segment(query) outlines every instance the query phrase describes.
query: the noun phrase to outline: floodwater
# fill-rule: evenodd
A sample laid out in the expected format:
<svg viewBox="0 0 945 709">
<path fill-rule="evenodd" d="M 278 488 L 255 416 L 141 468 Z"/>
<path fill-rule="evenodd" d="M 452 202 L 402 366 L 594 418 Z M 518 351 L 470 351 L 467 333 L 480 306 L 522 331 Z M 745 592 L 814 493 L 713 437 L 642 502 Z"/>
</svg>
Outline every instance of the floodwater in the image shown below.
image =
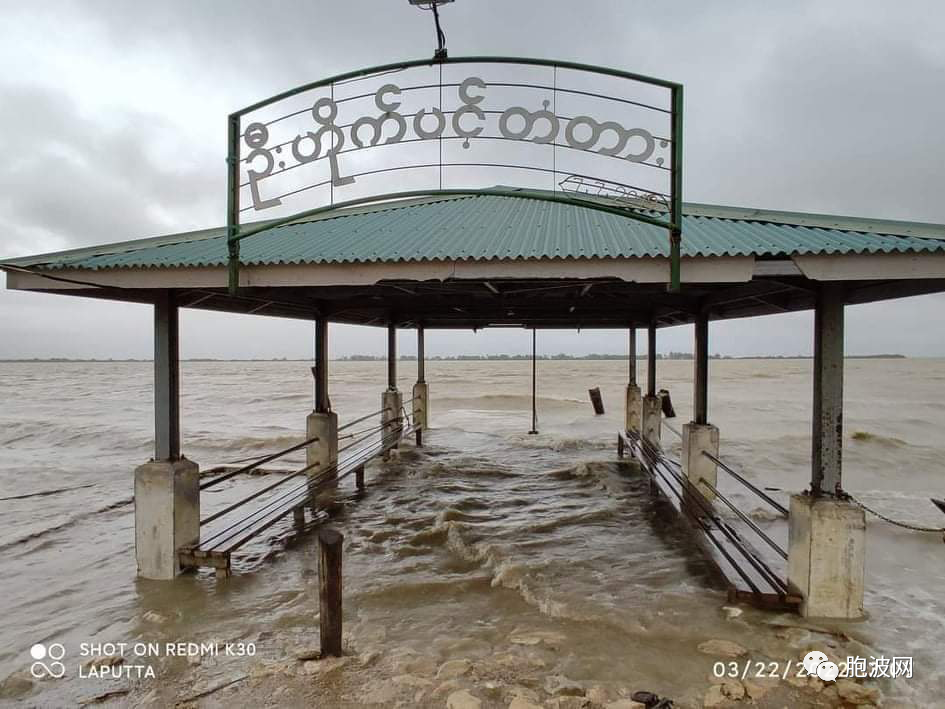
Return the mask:
<svg viewBox="0 0 945 709">
<path fill-rule="evenodd" d="M 565 636 L 548 669 L 578 681 L 657 691 L 674 697 L 702 696 L 714 659 L 695 650 L 702 641 L 721 637 L 753 648 L 783 616 L 747 608 L 735 622 L 726 618 L 724 592 L 692 542 L 629 466 L 616 465 L 615 435 L 622 422 L 625 361 L 539 361 L 539 435 L 530 437 L 530 362 L 428 362 L 432 427 L 421 450 L 406 442 L 398 460 L 367 467 L 368 494 L 333 521 L 345 535 L 345 608 L 348 645 L 391 653 L 409 649 L 442 660 L 488 656 L 516 633 L 551 632 Z M 135 579 L 132 494 L 133 471 L 152 451 L 151 367 L 149 363 L 0 363 L 0 580 L 0 678 L 27 673 L 33 643 L 63 643 L 67 677 L 7 686 L 1 702 L 59 706 L 101 693 L 104 680 L 76 677 L 83 642 L 253 640 L 261 654 L 314 635 L 317 576 L 314 536 L 292 537 L 291 518 L 243 548 L 234 561 L 235 576 L 219 583 L 208 570 L 168 583 Z M 945 496 L 945 359 L 848 360 L 846 385 L 844 486 L 868 504 L 894 517 L 939 527 L 945 520 L 927 498 Z M 908 706 L 941 706 L 945 690 L 945 548 L 941 535 L 910 532 L 868 517 L 867 620 L 842 629 L 877 655 L 913 657 L 914 677 L 880 683 L 884 693 Z M 301 440 L 311 403 L 311 376 L 306 362 L 185 362 L 182 366 L 183 452 L 205 468 L 274 451 Z M 711 362 L 710 420 L 721 428 L 723 458 L 783 502 L 809 479 L 811 361 L 724 361 Z M 384 362 L 335 362 L 331 372 L 331 399 L 342 423 L 378 409 L 386 375 Z M 691 361 L 659 362 L 659 386 L 671 390 L 680 428 L 691 408 Z M 203 494 L 204 516 L 275 478 L 241 476 Z M 746 511 L 764 506 L 720 471 L 720 485 Z M 759 524 L 785 544 L 786 524 L 761 513 Z M 608 413 L 594 417 L 586 392 L 599 385 Z M 400 389 L 410 391 L 415 364 L 402 362 Z M 669 431 L 663 434 L 671 452 L 679 446 Z"/>
</svg>

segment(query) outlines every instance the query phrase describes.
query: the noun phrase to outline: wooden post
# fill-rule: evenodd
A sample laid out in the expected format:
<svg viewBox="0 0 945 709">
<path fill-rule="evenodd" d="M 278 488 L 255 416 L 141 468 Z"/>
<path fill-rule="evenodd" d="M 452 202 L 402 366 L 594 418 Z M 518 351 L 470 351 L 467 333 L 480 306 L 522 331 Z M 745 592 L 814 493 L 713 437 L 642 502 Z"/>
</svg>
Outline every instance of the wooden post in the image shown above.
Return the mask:
<svg viewBox="0 0 945 709">
<path fill-rule="evenodd" d="M 360 465 L 355 471 L 356 487 L 358 491 L 363 491 L 365 487 L 364 477 L 365 469 L 364 465 Z"/>
<path fill-rule="evenodd" d="M 342 656 L 342 555 L 343 535 L 335 529 L 324 527 L 318 531 L 319 555 L 320 640 L 321 656 Z"/>
<path fill-rule="evenodd" d="M 304 530 L 305 525 L 305 521 L 304 506 L 298 506 L 293 509 L 293 514 L 295 527 L 300 531 Z"/>
<path fill-rule="evenodd" d="M 605 413 L 604 407 L 601 394 L 599 387 L 588 389 L 590 399 L 596 416 L 597 415 L 601 415 Z"/>
</svg>

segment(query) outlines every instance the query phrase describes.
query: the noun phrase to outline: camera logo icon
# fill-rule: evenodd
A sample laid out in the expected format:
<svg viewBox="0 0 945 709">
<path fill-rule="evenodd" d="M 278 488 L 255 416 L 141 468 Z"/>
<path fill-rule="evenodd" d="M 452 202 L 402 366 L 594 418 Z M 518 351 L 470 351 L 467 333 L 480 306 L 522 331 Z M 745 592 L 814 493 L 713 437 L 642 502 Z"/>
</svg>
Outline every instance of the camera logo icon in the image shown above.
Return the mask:
<svg viewBox="0 0 945 709">
<path fill-rule="evenodd" d="M 39 679 L 50 677 L 58 679 L 65 675 L 65 666 L 60 660 L 65 656 L 65 647 L 60 643 L 53 643 L 47 646 L 41 643 L 36 643 L 30 649 L 30 654 L 34 661 L 30 668 L 30 673 L 34 678 Z"/>
<path fill-rule="evenodd" d="M 839 674 L 839 668 L 837 664 L 829 660 L 827 656 L 822 652 L 814 650 L 808 653 L 804 658 L 803 665 L 808 674 L 815 675 L 825 682 L 834 681 Z"/>
</svg>

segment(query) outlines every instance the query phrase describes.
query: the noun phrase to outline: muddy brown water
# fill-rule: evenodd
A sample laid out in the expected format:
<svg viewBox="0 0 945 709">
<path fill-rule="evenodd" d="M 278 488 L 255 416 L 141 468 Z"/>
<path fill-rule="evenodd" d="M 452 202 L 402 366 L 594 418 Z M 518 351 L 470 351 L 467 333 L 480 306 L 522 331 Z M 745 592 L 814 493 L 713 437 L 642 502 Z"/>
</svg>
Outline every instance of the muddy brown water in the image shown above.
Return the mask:
<svg viewBox="0 0 945 709">
<path fill-rule="evenodd" d="M 586 683 L 607 682 L 679 696 L 705 686 L 714 660 L 695 649 L 704 640 L 721 637 L 752 647 L 779 616 L 747 608 L 735 622 L 725 618 L 725 595 L 690 538 L 650 495 L 646 484 L 615 462 L 615 433 L 622 421 L 625 361 L 552 361 L 539 363 L 539 435 L 530 437 L 530 366 L 528 362 L 429 362 L 432 428 L 422 450 L 406 444 L 398 461 L 368 466 L 369 495 L 335 519 L 345 541 L 345 606 L 348 643 L 385 652 L 408 648 L 441 661 L 489 655 L 516 633 L 554 632 L 567 638 L 548 669 Z M 254 540 L 236 556 L 234 577 L 220 584 L 208 571 L 169 583 L 137 580 L 134 573 L 132 470 L 151 455 L 151 369 L 148 363 L 4 363 L 0 365 L 0 579 L 0 678 L 29 672 L 33 643 L 65 645 L 65 678 L 41 681 L 0 701 L 53 706 L 69 704 L 122 681 L 80 677 L 82 642 L 254 642 L 259 658 L 314 634 L 317 575 L 314 536 L 293 538 L 289 521 Z M 945 521 L 927 498 L 945 496 L 945 359 L 850 360 L 846 365 L 845 488 L 891 516 L 933 526 Z M 866 598 L 870 619 L 842 628 L 878 655 L 914 657 L 914 677 L 881 684 L 886 695 L 917 706 L 940 705 L 945 693 L 945 547 L 940 536 L 902 530 L 869 518 Z M 311 404 L 311 375 L 305 362 L 185 362 L 182 375 L 184 453 L 205 467 L 266 453 L 300 441 Z M 710 418 L 721 430 L 722 456 L 756 483 L 784 490 L 770 493 L 783 503 L 809 480 L 811 369 L 810 360 L 724 360 L 711 363 Z M 385 363 L 332 363 L 331 397 L 342 423 L 377 409 L 385 380 Z M 660 386 L 671 390 L 680 427 L 691 408 L 691 362 L 667 361 L 659 364 Z M 272 480 L 247 475 L 203 493 L 205 515 Z M 764 505 L 720 472 L 720 487 L 749 512 Z M 760 513 L 761 527 L 785 544 L 786 524 Z M 586 390 L 599 385 L 607 414 L 594 417 Z M 414 378 L 413 363 L 401 364 L 401 389 L 408 392 Z M 154 661 L 155 672 L 175 672 L 173 663 Z M 667 431 L 670 452 L 679 446 Z"/>
</svg>

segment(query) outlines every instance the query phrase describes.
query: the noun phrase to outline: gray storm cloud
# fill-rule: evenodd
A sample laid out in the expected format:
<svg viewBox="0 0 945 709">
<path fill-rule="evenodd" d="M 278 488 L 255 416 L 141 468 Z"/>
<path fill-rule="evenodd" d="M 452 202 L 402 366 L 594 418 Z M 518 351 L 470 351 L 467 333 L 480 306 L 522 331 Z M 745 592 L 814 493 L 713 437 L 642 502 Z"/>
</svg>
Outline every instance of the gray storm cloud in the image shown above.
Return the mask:
<svg viewBox="0 0 945 709">
<path fill-rule="evenodd" d="M 282 89 L 353 68 L 432 54 L 433 36 L 430 18 L 402 1 L 134 3 L 95 1 L 32 4 L 5 8 L 0 57 L 7 70 L 0 85 L 0 255 L 13 256 L 216 225 L 223 221 L 225 112 Z M 880 2 L 723 3 L 565 2 L 458 0 L 442 11 L 451 54 L 507 54 L 558 58 L 613 66 L 681 81 L 686 85 L 685 198 L 690 201 L 938 222 L 945 221 L 945 146 L 944 43 L 945 7 L 933 2 Z M 0 291 L 0 356 L 149 356 L 150 316 L 145 307 Z M 849 308 L 848 348 L 853 352 L 895 351 L 918 355 L 945 355 L 941 295 Z M 188 356 L 305 356 L 311 352 L 311 328 L 303 323 L 189 312 L 184 316 L 183 349 Z M 806 313 L 713 325 L 713 349 L 732 354 L 810 352 L 810 317 Z M 523 332 L 489 332 L 428 338 L 431 354 L 525 351 L 530 343 Z M 543 334 L 544 351 L 621 351 L 626 338 L 615 332 L 551 333 Z M 383 333 L 340 326 L 332 342 L 335 354 L 383 351 Z M 690 331 L 675 327 L 661 337 L 661 349 L 690 350 Z"/>
</svg>

